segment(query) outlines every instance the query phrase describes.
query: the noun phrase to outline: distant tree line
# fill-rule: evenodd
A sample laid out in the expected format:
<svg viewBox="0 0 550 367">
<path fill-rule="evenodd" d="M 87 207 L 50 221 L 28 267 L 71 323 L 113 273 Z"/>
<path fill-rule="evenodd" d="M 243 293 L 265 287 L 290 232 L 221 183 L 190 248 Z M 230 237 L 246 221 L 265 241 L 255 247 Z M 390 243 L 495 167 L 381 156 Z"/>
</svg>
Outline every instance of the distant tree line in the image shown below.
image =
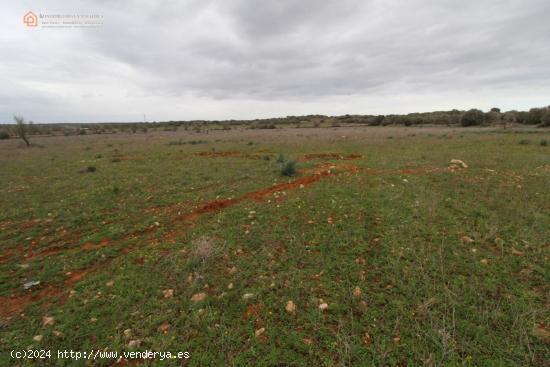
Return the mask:
<svg viewBox="0 0 550 367">
<path fill-rule="evenodd" d="M 208 133 L 214 130 L 230 130 L 234 128 L 259 129 L 275 129 L 279 126 L 290 126 L 298 128 L 319 127 L 336 127 L 346 125 L 386 126 L 391 125 L 417 126 L 424 125 L 474 126 L 507 125 L 515 124 L 550 127 L 550 106 L 539 108 L 532 108 L 528 111 L 509 111 L 503 112 L 498 108 L 492 108 L 489 112 L 484 112 L 478 109 L 441 111 L 419 113 L 379 115 L 357 115 L 329 116 L 321 115 L 289 116 L 277 118 L 246 120 L 208 120 L 118 123 L 65 123 L 41 124 L 29 122 L 25 123 L 20 116 L 16 118 L 14 124 L 0 125 L 0 139 L 8 139 L 12 137 L 19 137 L 27 143 L 29 137 L 33 136 L 107 134 L 122 133 L 135 134 L 161 131 L 172 132 L 181 129 L 198 133 Z"/>
</svg>

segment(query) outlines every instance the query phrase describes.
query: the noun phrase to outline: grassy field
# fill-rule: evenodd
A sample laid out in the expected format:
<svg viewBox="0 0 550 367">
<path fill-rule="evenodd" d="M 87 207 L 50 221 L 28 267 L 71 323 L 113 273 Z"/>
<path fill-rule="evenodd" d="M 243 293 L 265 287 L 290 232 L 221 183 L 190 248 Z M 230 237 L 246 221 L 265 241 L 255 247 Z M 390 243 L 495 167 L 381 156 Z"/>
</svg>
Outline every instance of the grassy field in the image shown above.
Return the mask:
<svg viewBox="0 0 550 367">
<path fill-rule="evenodd" d="M 489 129 L 348 127 L 317 129 L 246 130 L 197 134 L 185 132 L 125 135 L 36 138 L 29 149 L 14 140 L 0 141 L 0 365 L 115 365 L 118 359 L 81 360 L 57 359 L 57 350 L 90 351 L 152 351 L 189 352 L 190 359 L 130 360 L 147 365 L 256 365 L 335 366 L 403 365 L 544 366 L 550 359 L 550 148 L 540 141 L 550 141 L 549 130 L 515 132 Z M 52 350 L 51 360 L 12 360 L 10 350 Z M 298 162 L 296 177 L 282 177 L 277 160 L 279 153 Z M 463 160 L 468 167 L 450 167 L 451 159 Z M 26 291 L 22 286 L 31 280 L 41 282 Z"/>
</svg>

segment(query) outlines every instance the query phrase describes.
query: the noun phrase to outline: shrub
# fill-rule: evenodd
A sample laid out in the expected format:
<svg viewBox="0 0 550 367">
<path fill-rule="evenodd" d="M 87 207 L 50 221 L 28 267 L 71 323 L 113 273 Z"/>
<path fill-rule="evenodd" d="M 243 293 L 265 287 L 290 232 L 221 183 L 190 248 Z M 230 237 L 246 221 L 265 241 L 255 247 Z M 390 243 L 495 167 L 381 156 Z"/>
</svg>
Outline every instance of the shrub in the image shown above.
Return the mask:
<svg viewBox="0 0 550 367">
<path fill-rule="evenodd" d="M 281 163 L 281 164 L 285 162 L 285 158 L 283 154 L 279 154 L 276 161 L 278 162 L 276 163 Z"/>
<path fill-rule="evenodd" d="M 283 163 L 282 162 L 281 169 L 281 173 L 283 176 L 287 176 L 290 177 L 295 175 L 296 173 L 296 162 L 292 160 L 290 160 Z"/>
<path fill-rule="evenodd" d="M 522 145 L 528 145 L 530 144 L 530 140 L 527 139 L 523 139 L 519 141 L 519 144 Z"/>
<path fill-rule="evenodd" d="M 476 109 L 472 109 L 464 113 L 461 119 L 461 125 L 464 126 L 471 126 L 480 125 L 485 121 L 485 117 L 484 113 L 480 110 Z"/>
<path fill-rule="evenodd" d="M 547 146 L 548 144 L 549 143 L 545 140 L 541 140 L 540 143 L 541 146 Z"/>
<path fill-rule="evenodd" d="M 14 119 L 16 123 L 15 131 L 18 136 L 25 142 L 26 146 L 30 146 L 30 143 L 27 136 L 28 134 L 28 127 L 23 118 L 22 117 L 14 116 Z"/>
<path fill-rule="evenodd" d="M 0 140 L 9 139 L 10 137 L 9 133 L 5 131 L 0 131 Z"/>
</svg>

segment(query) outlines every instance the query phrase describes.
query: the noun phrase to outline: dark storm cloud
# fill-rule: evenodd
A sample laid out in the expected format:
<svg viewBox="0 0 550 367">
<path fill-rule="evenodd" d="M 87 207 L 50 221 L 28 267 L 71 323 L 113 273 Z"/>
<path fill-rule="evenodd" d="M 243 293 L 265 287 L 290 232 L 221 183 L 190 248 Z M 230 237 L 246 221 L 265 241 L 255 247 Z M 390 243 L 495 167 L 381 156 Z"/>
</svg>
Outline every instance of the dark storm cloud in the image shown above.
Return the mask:
<svg viewBox="0 0 550 367">
<path fill-rule="evenodd" d="M 159 105 L 174 106 L 175 100 L 188 105 L 200 100 L 200 107 L 226 112 L 231 101 L 248 101 L 250 115 L 224 117 L 253 117 L 257 115 L 293 113 L 299 102 L 320 110 L 311 112 L 330 113 L 325 102 L 335 103 L 334 111 L 365 112 L 365 105 L 381 104 L 379 99 L 396 98 L 392 111 L 388 102 L 375 112 L 396 112 L 415 110 L 413 100 L 436 95 L 432 103 L 419 108 L 460 107 L 481 99 L 482 106 L 502 100 L 505 105 L 523 107 L 527 100 L 514 102 L 513 93 L 528 95 L 534 105 L 548 97 L 550 76 L 550 23 L 546 19 L 550 9 L 549 1 L 492 0 L 480 1 L 421 0 L 411 1 L 384 0 L 294 1 L 208 0 L 204 1 L 168 2 L 146 1 L 88 2 L 50 1 L 44 8 L 88 10 L 104 13 L 105 25 L 98 30 L 56 31 L 39 30 L 32 35 L 10 32 L 25 43 L 7 41 L 2 62 L 8 79 L 32 95 L 39 93 L 66 104 L 73 115 L 90 105 L 101 105 L 107 115 L 112 114 L 118 100 L 125 108 L 136 106 L 152 109 Z M 18 56 L 9 61 L 4 56 L 23 53 L 40 59 L 22 63 Z M 19 17 L 25 6 L 17 6 L 7 13 Z M 190 115 L 219 117 L 197 109 Z M 444 94 L 452 95 L 453 100 L 442 100 Z M 287 103 L 288 111 L 275 112 Z"/>
</svg>

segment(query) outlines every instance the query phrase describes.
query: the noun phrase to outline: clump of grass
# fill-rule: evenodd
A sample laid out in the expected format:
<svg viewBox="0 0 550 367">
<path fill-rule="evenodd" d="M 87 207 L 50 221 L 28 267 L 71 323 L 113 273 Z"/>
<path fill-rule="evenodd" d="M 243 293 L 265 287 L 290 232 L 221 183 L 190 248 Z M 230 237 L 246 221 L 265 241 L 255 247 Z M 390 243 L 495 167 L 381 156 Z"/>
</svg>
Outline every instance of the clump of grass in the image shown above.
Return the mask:
<svg viewBox="0 0 550 367">
<path fill-rule="evenodd" d="M 113 194 L 117 195 L 118 194 L 120 193 L 120 189 L 119 187 L 115 185 L 115 186 L 112 187 L 112 190 Z"/>
<path fill-rule="evenodd" d="M 296 173 L 296 162 L 293 160 L 288 160 L 290 161 L 285 161 L 285 162 L 281 164 L 281 173 L 283 176 L 287 176 L 290 177 L 295 175 Z"/>
<path fill-rule="evenodd" d="M 267 155 L 265 155 L 261 158 L 266 161 L 267 161 L 271 160 L 271 156 Z"/>
<path fill-rule="evenodd" d="M 281 164 L 285 162 L 285 158 L 283 154 L 279 154 L 277 158 L 277 163 L 280 163 Z"/>
<path fill-rule="evenodd" d="M 546 146 L 548 145 L 548 141 L 546 140 L 541 140 L 540 143 L 541 146 Z"/>
<path fill-rule="evenodd" d="M 215 259 L 223 254 L 223 246 L 214 238 L 206 236 L 202 236 L 193 240 L 191 244 L 192 245 L 189 254 L 191 263 L 197 264 L 203 264 L 212 259 Z"/>
<path fill-rule="evenodd" d="M 522 145 L 528 145 L 532 142 L 531 141 L 527 139 L 523 139 L 519 141 L 519 144 Z"/>
</svg>

